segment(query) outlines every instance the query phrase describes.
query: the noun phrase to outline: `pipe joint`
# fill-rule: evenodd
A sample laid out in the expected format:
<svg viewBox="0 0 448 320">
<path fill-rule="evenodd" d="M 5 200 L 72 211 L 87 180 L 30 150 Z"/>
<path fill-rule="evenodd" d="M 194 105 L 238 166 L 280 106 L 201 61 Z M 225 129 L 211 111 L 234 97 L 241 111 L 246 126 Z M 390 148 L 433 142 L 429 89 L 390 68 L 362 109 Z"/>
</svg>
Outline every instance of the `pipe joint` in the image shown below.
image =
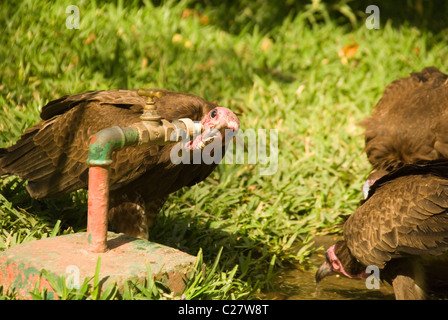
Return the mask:
<svg viewBox="0 0 448 320">
<path fill-rule="evenodd" d="M 90 166 L 107 166 L 112 163 L 111 156 L 113 151 L 120 148 L 137 143 L 139 139 L 138 131 L 131 127 L 123 127 L 115 126 L 113 127 L 104 129 L 100 131 L 92 138 L 90 143 L 87 164 Z"/>
<path fill-rule="evenodd" d="M 137 130 L 139 138 L 138 145 L 165 145 L 171 143 L 180 141 L 188 137 L 196 136 L 202 132 L 202 124 L 198 121 L 193 121 L 187 118 L 175 120 L 170 121 L 163 119 L 159 121 L 142 121 L 134 124 L 131 126 Z"/>
</svg>

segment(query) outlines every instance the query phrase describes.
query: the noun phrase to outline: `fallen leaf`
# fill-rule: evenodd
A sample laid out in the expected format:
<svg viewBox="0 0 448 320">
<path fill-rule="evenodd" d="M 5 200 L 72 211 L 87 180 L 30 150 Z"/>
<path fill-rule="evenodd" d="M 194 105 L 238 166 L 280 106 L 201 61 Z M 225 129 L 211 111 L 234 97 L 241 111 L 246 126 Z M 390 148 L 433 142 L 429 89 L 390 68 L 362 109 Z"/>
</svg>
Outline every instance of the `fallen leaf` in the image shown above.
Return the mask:
<svg viewBox="0 0 448 320">
<path fill-rule="evenodd" d="M 347 64 L 349 59 L 353 58 L 357 51 L 359 47 L 359 45 L 355 43 L 351 43 L 353 44 L 345 45 L 340 51 L 339 49 L 338 55 L 340 59 L 342 64 L 346 65 Z"/>
<path fill-rule="evenodd" d="M 144 68 L 147 66 L 149 61 L 148 60 L 146 57 L 143 57 L 141 64 L 141 67 Z"/>
<path fill-rule="evenodd" d="M 215 63 L 213 59 L 209 59 L 207 62 L 199 64 L 197 68 L 198 70 L 205 71 L 210 71 L 215 64 Z"/>
<path fill-rule="evenodd" d="M 201 15 L 200 19 L 200 23 L 204 25 L 208 25 L 210 22 L 210 18 L 206 15 Z"/>
<path fill-rule="evenodd" d="M 33 91 L 33 96 L 35 101 L 39 101 L 40 99 L 40 97 L 39 92 L 35 91 Z"/>
<path fill-rule="evenodd" d="M 297 98 L 298 97 L 301 95 L 305 88 L 306 87 L 302 84 L 303 85 L 300 85 L 296 91 Z"/>
<path fill-rule="evenodd" d="M 273 43 L 272 39 L 268 38 L 263 38 L 261 45 L 261 49 L 264 51 L 267 51 L 272 47 Z"/>
<path fill-rule="evenodd" d="M 210 18 L 206 15 L 199 12 L 193 9 L 185 9 L 182 13 L 182 19 L 185 19 L 189 17 L 198 17 L 201 24 L 208 25 L 210 22 Z"/>
<path fill-rule="evenodd" d="M 185 9 L 182 13 L 182 19 L 186 19 L 187 17 L 194 16 L 195 14 L 195 10 L 193 9 Z"/>
<path fill-rule="evenodd" d="M 85 41 L 85 44 L 90 44 L 96 37 L 96 35 L 92 33 L 92 35 L 91 33 Z"/>
<path fill-rule="evenodd" d="M 190 40 L 186 40 L 184 44 L 185 48 L 193 50 L 191 49 L 194 49 L 192 42 Z"/>
<path fill-rule="evenodd" d="M 74 59 L 72 59 L 71 63 L 74 67 L 75 66 L 77 65 L 79 61 L 79 57 L 77 55 Z"/>
<path fill-rule="evenodd" d="M 307 137 L 305 137 L 304 141 L 304 145 L 305 153 L 308 154 L 310 153 L 310 149 L 309 147 L 310 143 L 310 139 L 307 135 Z"/>
<path fill-rule="evenodd" d="M 181 34 L 177 33 L 173 35 L 172 39 L 172 43 L 182 43 L 183 41 L 183 36 Z"/>
</svg>

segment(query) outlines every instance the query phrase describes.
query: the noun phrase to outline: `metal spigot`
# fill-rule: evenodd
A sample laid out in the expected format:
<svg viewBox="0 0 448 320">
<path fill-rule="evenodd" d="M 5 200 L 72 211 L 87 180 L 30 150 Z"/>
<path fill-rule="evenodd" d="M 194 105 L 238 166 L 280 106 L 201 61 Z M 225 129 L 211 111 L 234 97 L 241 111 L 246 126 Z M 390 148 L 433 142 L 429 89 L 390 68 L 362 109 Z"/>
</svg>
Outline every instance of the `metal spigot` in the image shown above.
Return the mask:
<svg viewBox="0 0 448 320">
<path fill-rule="evenodd" d="M 202 124 L 198 121 L 193 121 L 188 118 L 183 118 L 169 121 L 161 117 L 158 112 L 154 98 L 160 98 L 163 96 L 163 92 L 151 89 L 139 89 L 138 94 L 142 96 L 146 96 L 147 100 L 141 117 L 142 121 L 131 125 L 138 130 L 139 136 L 139 145 L 163 145 L 182 140 L 187 136 L 192 137 L 201 133 L 202 131 Z"/>
<path fill-rule="evenodd" d="M 143 113 L 140 118 L 143 121 L 150 121 L 155 123 L 153 124 L 157 124 L 162 118 L 157 112 L 157 108 L 155 104 L 154 98 L 158 98 L 160 99 L 163 95 L 162 91 L 158 91 L 150 89 L 139 89 L 137 93 L 141 96 L 146 96 L 147 100 L 143 110 Z"/>
</svg>

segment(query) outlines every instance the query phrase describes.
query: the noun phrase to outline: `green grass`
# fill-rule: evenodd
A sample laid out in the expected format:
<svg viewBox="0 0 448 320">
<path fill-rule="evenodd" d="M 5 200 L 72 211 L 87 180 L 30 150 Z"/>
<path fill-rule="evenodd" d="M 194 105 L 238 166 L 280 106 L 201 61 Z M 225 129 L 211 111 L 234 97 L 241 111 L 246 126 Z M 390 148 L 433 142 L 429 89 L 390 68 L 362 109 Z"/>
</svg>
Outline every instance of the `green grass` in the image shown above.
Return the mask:
<svg viewBox="0 0 448 320">
<path fill-rule="evenodd" d="M 175 193 L 166 204 L 150 236 L 151 240 L 197 255 L 207 266 L 204 274 L 197 268 L 188 283 L 183 296 L 188 299 L 252 299 L 273 286 L 275 277 L 282 269 L 295 265 L 306 268 L 312 237 L 318 233 L 339 232 L 342 219 L 354 211 L 361 197 L 361 186 L 370 168 L 363 151 L 362 130 L 355 125 L 369 114 L 387 84 L 431 64 L 446 70 L 448 32 L 419 28 L 410 22 L 397 23 L 391 16 L 382 17 L 380 30 L 369 30 L 364 25 L 364 15 L 342 2 L 306 2 L 286 16 L 276 11 L 271 16 L 251 5 L 234 5 L 234 14 L 224 15 L 222 6 L 209 2 L 167 2 L 157 6 L 148 1 L 106 3 L 101 1 L 76 1 L 81 13 L 79 30 L 69 30 L 64 26 L 68 15 L 64 10 L 72 1 L 47 2 L 26 0 L 17 3 L 5 2 L 0 9 L 0 147 L 12 145 L 24 130 L 39 121 L 40 108 L 48 102 L 63 95 L 102 89 L 154 87 L 193 93 L 239 112 L 242 130 L 277 129 L 279 134 L 278 171 L 273 175 L 259 175 L 260 164 L 221 164 L 206 181 Z M 27 195 L 23 181 L 16 178 L 0 179 L 0 251 L 29 240 L 86 230 L 86 192 L 80 191 L 60 199 L 34 200 Z M 175 299 L 156 281 L 149 279 L 144 285 L 130 284 L 124 295 L 111 288 L 103 298 L 114 299 Z M 60 296 L 66 298 L 102 298 L 87 283 L 80 292 L 69 292 L 59 285 Z M 343 63 L 338 53 L 347 44 L 358 44 L 356 54 Z M 47 298 L 46 293 L 34 292 L 34 298 Z M 195 14 L 187 16 L 185 9 L 195 7 Z M 3 298 L 14 298 L 5 288 Z M 270 3 L 259 0 L 261 9 Z M 64 281 L 54 279 L 55 286 Z"/>
</svg>

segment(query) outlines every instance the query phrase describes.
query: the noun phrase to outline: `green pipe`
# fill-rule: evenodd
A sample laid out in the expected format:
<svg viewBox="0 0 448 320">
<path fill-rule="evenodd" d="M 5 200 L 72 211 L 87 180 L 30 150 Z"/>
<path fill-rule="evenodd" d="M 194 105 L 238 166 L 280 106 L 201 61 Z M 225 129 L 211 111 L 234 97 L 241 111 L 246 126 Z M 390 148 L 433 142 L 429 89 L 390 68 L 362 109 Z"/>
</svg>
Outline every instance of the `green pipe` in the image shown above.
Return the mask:
<svg viewBox="0 0 448 320">
<path fill-rule="evenodd" d="M 116 126 L 108 128 L 99 131 L 92 139 L 89 148 L 87 164 L 90 166 L 109 166 L 112 162 L 111 155 L 114 150 L 127 146 L 137 144 L 139 141 L 139 133 L 137 129 L 132 127 L 123 127 Z"/>
</svg>

